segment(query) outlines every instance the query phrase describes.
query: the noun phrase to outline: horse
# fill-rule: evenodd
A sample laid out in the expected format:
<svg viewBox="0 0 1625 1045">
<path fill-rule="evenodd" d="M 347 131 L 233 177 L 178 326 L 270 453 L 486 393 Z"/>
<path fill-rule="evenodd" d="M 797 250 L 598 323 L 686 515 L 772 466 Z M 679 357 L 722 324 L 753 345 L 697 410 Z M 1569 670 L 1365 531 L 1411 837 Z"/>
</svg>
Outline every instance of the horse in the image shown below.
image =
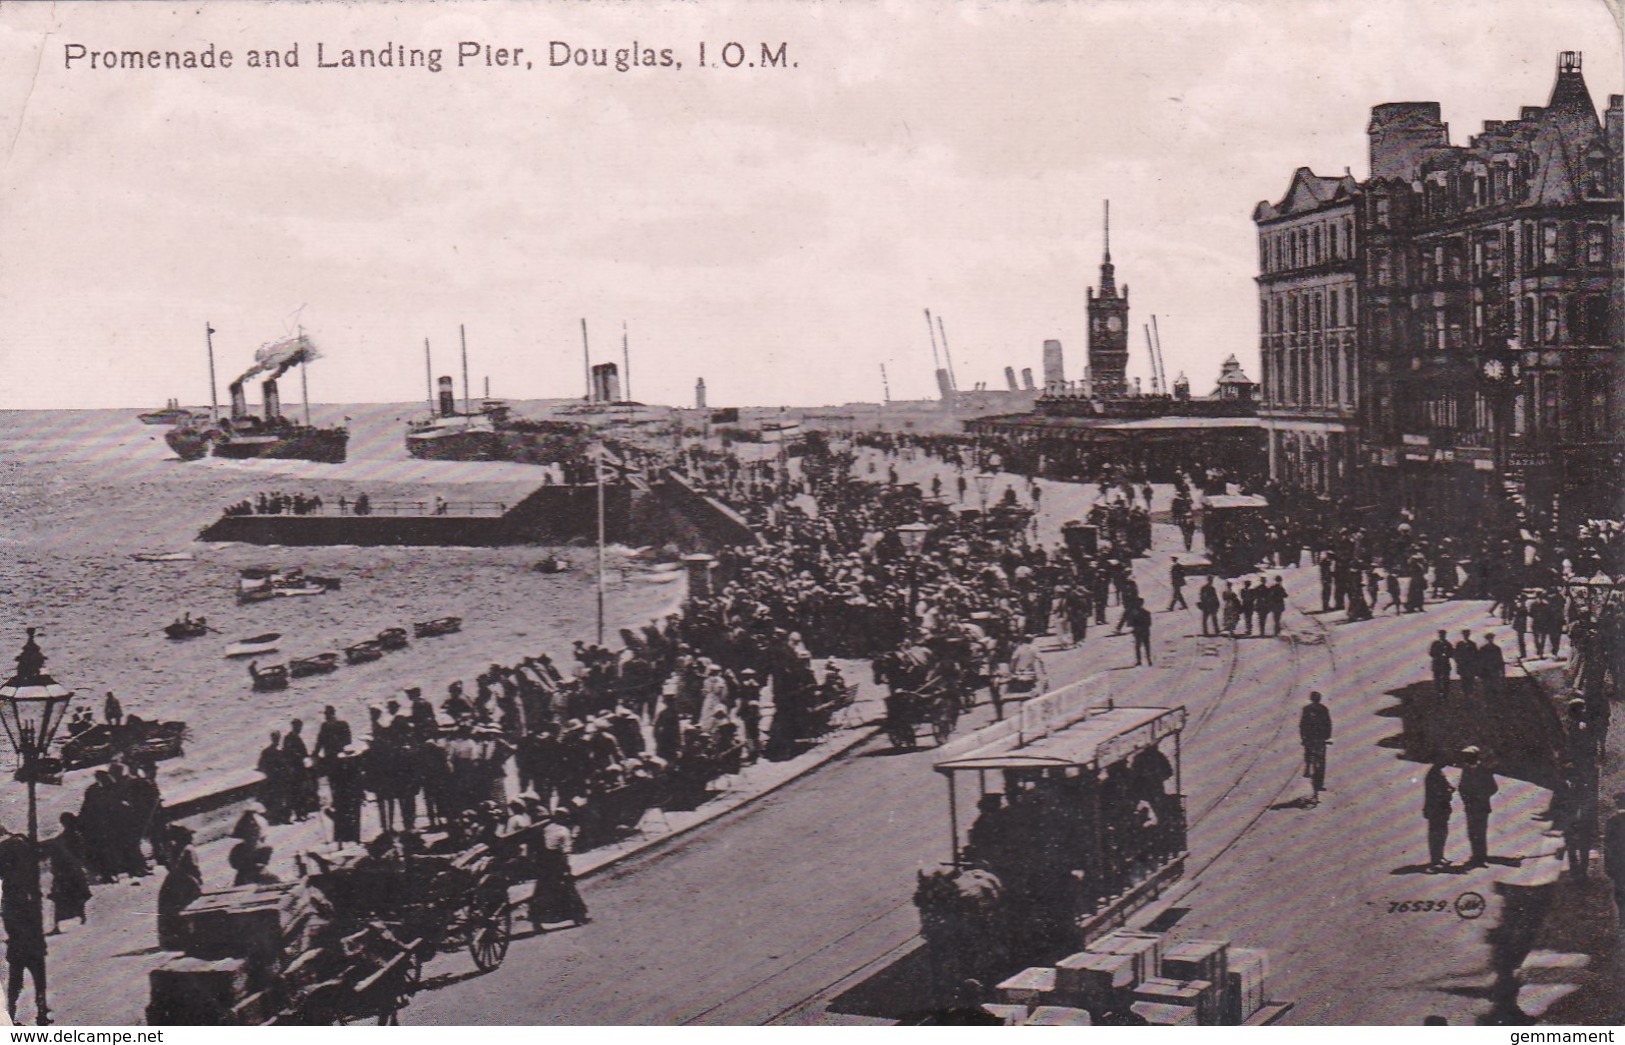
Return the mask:
<svg viewBox="0 0 1625 1045">
<path fill-rule="evenodd" d="M 947 868 L 928 873 L 918 872 L 914 902 L 920 913 L 921 934 L 926 943 L 934 996 L 945 1000 L 965 981 L 997 982 L 1007 974 L 1010 960 L 1009 923 L 1000 878 L 982 868 Z"/>
</svg>

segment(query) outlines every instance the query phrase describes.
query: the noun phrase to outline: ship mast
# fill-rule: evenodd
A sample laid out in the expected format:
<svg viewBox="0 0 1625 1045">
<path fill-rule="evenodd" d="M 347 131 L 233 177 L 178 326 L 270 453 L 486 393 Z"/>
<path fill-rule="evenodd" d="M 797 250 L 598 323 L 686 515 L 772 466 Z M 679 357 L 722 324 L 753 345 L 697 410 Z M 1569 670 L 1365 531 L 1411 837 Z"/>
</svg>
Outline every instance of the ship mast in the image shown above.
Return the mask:
<svg viewBox="0 0 1625 1045">
<path fill-rule="evenodd" d="M 632 398 L 630 383 L 630 368 L 629 345 L 626 323 L 623 319 L 623 369 L 622 382 L 623 402 L 630 402 Z"/>
<path fill-rule="evenodd" d="M 424 342 L 425 346 L 426 392 L 430 418 L 432 419 L 437 413 L 434 390 L 434 383 L 429 339 L 426 337 Z"/>
<path fill-rule="evenodd" d="M 591 403 L 593 396 L 590 356 L 588 343 L 587 320 L 583 317 L 581 321 L 583 340 L 583 352 L 585 387 L 585 401 Z"/>
<path fill-rule="evenodd" d="M 463 380 L 464 390 L 464 411 L 465 415 L 471 414 L 468 369 L 466 346 L 466 337 L 464 326 L 460 324 L 459 329 L 462 357 Z"/>
<path fill-rule="evenodd" d="M 299 337 L 301 358 L 300 366 L 304 419 L 306 428 L 311 427 L 310 410 L 308 392 L 308 356 L 305 352 L 306 344 L 302 325 L 299 329 Z"/>
<path fill-rule="evenodd" d="M 210 323 L 206 320 L 206 340 L 208 352 L 209 371 L 211 394 L 211 420 L 217 423 L 219 419 L 214 355 L 212 347 L 212 335 L 214 331 Z"/>
</svg>

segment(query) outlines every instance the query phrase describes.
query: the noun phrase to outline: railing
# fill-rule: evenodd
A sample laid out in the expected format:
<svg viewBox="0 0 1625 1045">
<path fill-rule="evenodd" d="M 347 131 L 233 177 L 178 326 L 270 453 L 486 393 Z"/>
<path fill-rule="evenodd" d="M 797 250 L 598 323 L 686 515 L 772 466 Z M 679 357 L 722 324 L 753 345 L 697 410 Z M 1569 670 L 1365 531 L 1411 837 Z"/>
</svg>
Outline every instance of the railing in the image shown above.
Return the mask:
<svg viewBox="0 0 1625 1045">
<path fill-rule="evenodd" d="M 288 516 L 292 517 L 391 516 L 500 516 L 506 513 L 510 506 L 507 502 L 489 501 L 426 501 L 392 500 L 388 501 L 368 501 L 365 512 L 357 512 L 355 502 L 347 501 L 344 505 L 323 503 L 319 508 L 296 512 L 289 507 L 280 512 L 259 512 L 243 513 L 240 517 L 267 517 Z"/>
</svg>

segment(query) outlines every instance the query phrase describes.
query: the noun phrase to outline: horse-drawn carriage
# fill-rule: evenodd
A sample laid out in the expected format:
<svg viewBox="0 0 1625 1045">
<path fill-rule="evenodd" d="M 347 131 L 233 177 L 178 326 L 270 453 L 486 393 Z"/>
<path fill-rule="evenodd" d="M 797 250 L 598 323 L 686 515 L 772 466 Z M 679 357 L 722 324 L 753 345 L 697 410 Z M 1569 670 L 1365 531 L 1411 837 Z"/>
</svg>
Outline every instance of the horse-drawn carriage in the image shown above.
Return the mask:
<svg viewBox="0 0 1625 1045">
<path fill-rule="evenodd" d="M 924 643 L 914 643 L 876 657 L 873 664 L 875 682 L 887 686 L 885 729 L 895 748 L 902 750 L 916 750 L 920 728 L 928 728 L 939 747 L 954 731 L 961 713 L 973 707 L 977 689 L 996 684 L 990 673 L 989 641 L 981 625 L 959 625 L 950 627 Z"/>
<path fill-rule="evenodd" d="M 508 891 L 514 864 L 483 843 L 459 851 L 403 853 L 393 848 L 330 862 L 313 853 L 319 871 L 294 882 L 208 893 L 174 916 L 168 946 L 185 951 L 152 974 L 150 1021 L 183 1025 L 224 1024 L 328 1025 L 370 1019 L 390 1025 L 421 985 L 423 967 L 434 955 L 465 949 L 481 973 L 498 967 L 506 956 L 512 931 Z"/>
<path fill-rule="evenodd" d="M 1024 705 L 1015 731 L 1002 730 L 985 744 L 934 766 L 948 781 L 953 848 L 946 868 L 920 875 L 915 897 L 937 991 L 944 997 L 968 978 L 994 984 L 1023 967 L 1075 951 L 1155 898 L 1184 873 L 1185 821 L 1179 769 L 1179 735 L 1185 720 L 1184 708 L 1089 709 L 1080 690 L 1063 690 Z M 962 783 L 974 789 L 975 819 L 963 831 L 960 816 Z"/>
</svg>

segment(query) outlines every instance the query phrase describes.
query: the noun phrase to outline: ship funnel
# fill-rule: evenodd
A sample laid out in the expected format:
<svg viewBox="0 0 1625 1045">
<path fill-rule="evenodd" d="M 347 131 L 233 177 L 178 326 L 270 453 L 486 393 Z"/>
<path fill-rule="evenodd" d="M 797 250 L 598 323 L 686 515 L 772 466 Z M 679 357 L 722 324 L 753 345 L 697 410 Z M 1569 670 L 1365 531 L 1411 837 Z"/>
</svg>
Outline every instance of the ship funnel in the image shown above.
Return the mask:
<svg viewBox="0 0 1625 1045">
<path fill-rule="evenodd" d="M 265 419 L 271 421 L 281 417 L 281 405 L 277 382 L 272 379 L 262 382 L 263 403 Z"/>
<path fill-rule="evenodd" d="M 229 390 L 231 398 L 231 417 L 236 420 L 248 416 L 247 403 L 242 381 L 238 380 L 229 386 Z"/>
<path fill-rule="evenodd" d="M 1004 371 L 1007 384 L 1008 390 L 1015 391 L 1019 389 L 1014 368 L 1010 366 L 1005 366 Z"/>
<path fill-rule="evenodd" d="M 440 414 L 444 417 L 450 417 L 456 414 L 456 400 L 453 377 L 443 376 L 438 379 L 438 397 Z"/>
<path fill-rule="evenodd" d="M 1035 382 L 1032 368 L 1028 367 L 1022 369 L 1021 374 L 1025 390 L 1035 390 Z"/>
</svg>

